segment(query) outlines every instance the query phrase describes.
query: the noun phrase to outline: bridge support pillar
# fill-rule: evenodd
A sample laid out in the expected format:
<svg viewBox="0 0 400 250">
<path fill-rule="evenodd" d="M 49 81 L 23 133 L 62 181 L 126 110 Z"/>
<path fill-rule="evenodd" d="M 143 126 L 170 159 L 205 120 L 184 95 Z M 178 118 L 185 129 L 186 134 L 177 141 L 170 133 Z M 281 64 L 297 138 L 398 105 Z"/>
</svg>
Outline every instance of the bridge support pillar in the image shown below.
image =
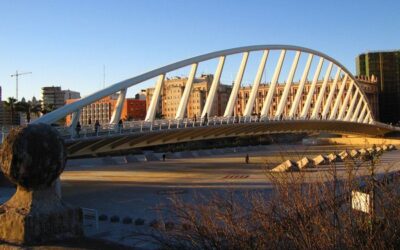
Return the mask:
<svg viewBox="0 0 400 250">
<path fill-rule="evenodd" d="M 240 65 L 239 70 L 237 73 L 234 84 L 227 106 L 225 110 L 224 117 L 231 117 L 234 110 L 234 108 L 236 101 L 238 92 L 243 78 L 244 72 L 246 67 L 249 54 L 249 52 L 244 52 L 243 55 L 242 61 Z"/>
<path fill-rule="evenodd" d="M 201 118 L 203 118 L 210 115 L 215 97 L 215 95 L 217 91 L 220 79 L 224 65 L 225 61 L 225 56 L 221 56 L 219 62 L 218 66 L 213 79 L 210 90 L 205 103 L 204 108 L 202 113 Z"/>
<path fill-rule="evenodd" d="M 184 91 L 181 98 L 176 115 L 175 119 L 180 120 L 184 118 L 186 109 L 187 109 L 187 105 L 190 95 L 192 88 L 193 83 L 196 73 L 198 65 L 198 63 L 194 63 L 196 64 L 193 64 L 187 81 L 185 87 Z"/>
<path fill-rule="evenodd" d="M 326 119 L 328 113 L 331 108 L 331 104 L 332 102 L 333 96 L 335 92 L 337 84 L 338 81 L 340 76 L 341 70 L 342 69 L 338 68 L 336 73 L 334 81 L 330 87 L 330 91 L 327 99 L 323 109 L 322 115 L 322 119 Z"/>
<path fill-rule="evenodd" d="M 275 91 L 276 85 L 278 81 L 279 77 L 286 54 L 286 50 L 282 50 L 275 69 L 268 92 L 263 104 L 261 112 L 261 117 L 265 117 L 268 116 L 272 99 Z"/>
<path fill-rule="evenodd" d="M 319 76 L 323 65 L 324 59 L 321 57 L 318 64 L 317 68 L 315 72 L 311 86 L 308 93 L 306 101 L 302 110 L 301 117 L 303 119 L 304 119 L 308 116 L 311 103 L 314 93 Z"/>
<path fill-rule="evenodd" d="M 289 113 L 289 118 L 293 118 L 295 114 L 297 111 L 300 101 L 303 91 L 305 83 L 307 79 L 312 61 L 313 59 L 313 54 L 309 54 L 306 64 L 306 65 L 303 72 L 296 95 Z"/>
<path fill-rule="evenodd" d="M 76 134 L 76 127 L 78 122 L 80 118 L 81 111 L 80 109 L 78 110 L 73 113 L 72 112 L 72 117 L 71 124 L 69 126 L 70 134 L 73 136 L 77 135 Z"/>
<path fill-rule="evenodd" d="M 347 83 L 348 75 L 349 74 L 346 74 L 341 82 L 341 86 L 340 87 L 339 92 L 336 97 L 334 104 L 334 106 L 330 113 L 329 119 L 332 120 L 334 120 L 336 117 L 337 113 L 341 100 L 343 93 Z"/>
<path fill-rule="evenodd" d="M 255 78 L 253 84 L 249 98 L 243 114 L 244 117 L 250 117 L 252 113 L 253 107 L 256 97 L 258 93 L 258 90 L 264 70 L 268 56 L 269 52 L 269 50 L 264 50 L 264 52 L 258 68 L 258 70 Z"/>
<path fill-rule="evenodd" d="M 114 111 L 110 121 L 110 124 L 117 124 L 121 118 L 121 115 L 123 107 L 125 100 L 127 89 L 122 89 L 120 92 L 116 105 L 116 106 L 114 109 Z"/>
<path fill-rule="evenodd" d="M 161 74 L 158 79 L 157 82 L 151 101 L 151 102 L 148 109 L 145 120 L 147 122 L 153 122 L 155 118 L 157 107 L 158 101 L 161 94 L 162 86 L 164 81 L 165 75 L 166 74 Z"/>
<path fill-rule="evenodd" d="M 293 80 L 296 70 L 301 53 L 300 51 L 297 51 L 292 63 L 292 64 L 287 80 L 285 87 L 283 92 L 275 115 L 275 119 L 279 119 L 280 118 L 282 114 L 287 101 L 287 99 L 290 89 L 291 83 L 292 85 Z"/>
</svg>

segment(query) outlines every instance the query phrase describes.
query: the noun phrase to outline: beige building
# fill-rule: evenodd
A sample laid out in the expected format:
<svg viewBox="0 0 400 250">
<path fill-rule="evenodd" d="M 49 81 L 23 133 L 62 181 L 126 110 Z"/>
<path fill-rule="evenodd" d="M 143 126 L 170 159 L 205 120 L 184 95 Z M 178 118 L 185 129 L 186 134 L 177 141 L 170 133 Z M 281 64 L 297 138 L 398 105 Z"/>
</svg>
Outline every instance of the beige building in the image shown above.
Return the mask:
<svg viewBox="0 0 400 250">
<path fill-rule="evenodd" d="M 158 115 L 162 114 L 165 119 L 174 119 L 183 93 L 187 78 L 182 78 L 176 77 L 165 81 L 157 108 Z M 196 115 L 196 117 L 200 117 L 213 77 L 212 75 L 204 75 L 195 79 L 188 103 L 187 110 L 187 117 L 192 118 Z M 374 76 L 370 77 L 361 77 L 357 78 L 368 99 L 375 117 L 379 117 L 378 111 L 377 80 Z M 213 104 L 213 109 L 209 116 L 223 116 L 232 89 L 231 86 L 220 84 L 216 97 Z M 240 87 L 234 110 L 234 115 L 241 116 L 244 112 L 251 90 L 251 86 Z M 252 112 L 255 115 L 261 113 L 262 108 L 264 101 L 269 89 L 269 84 L 264 84 L 259 85 L 258 93 Z M 269 116 L 273 116 L 275 113 L 284 89 L 285 83 L 277 84 L 277 89 L 274 94 L 269 112 Z M 287 116 L 290 110 L 298 88 L 299 83 L 295 82 L 291 86 L 287 100 L 282 115 Z M 304 105 L 307 98 L 307 94 L 311 86 L 311 82 L 306 82 L 296 114 L 300 114 L 301 109 Z M 313 106 L 316 102 L 322 85 L 322 81 L 318 81 L 311 101 L 309 117 L 313 110 Z M 318 114 L 321 114 L 326 101 L 328 97 L 333 79 L 329 79 Z M 146 90 L 146 105 L 149 106 L 155 88 L 150 88 Z M 335 99 L 339 91 L 338 87 L 336 87 L 333 98 Z M 347 90 L 350 82 L 348 79 L 344 94 Z M 339 79 L 337 86 L 341 86 L 341 79 Z M 331 109 L 334 105 L 334 101 L 331 101 Z M 345 96 L 346 95 L 342 95 L 342 102 Z M 351 95 L 349 101 L 351 103 Z"/>
<path fill-rule="evenodd" d="M 185 88 L 187 78 L 174 77 L 174 78 L 164 80 L 163 88 L 161 92 L 161 97 L 157 106 L 158 119 L 161 113 L 165 119 L 174 119 L 179 106 L 180 101 Z M 202 75 L 202 76 L 194 80 L 192 90 L 190 94 L 186 111 L 187 117 L 191 118 L 195 117 L 200 117 L 210 89 L 213 78 L 213 75 Z M 228 101 L 231 90 L 231 86 L 224 85 L 220 84 L 217 91 L 216 96 L 213 102 L 212 109 L 208 116 L 222 116 Z M 146 105 L 149 106 L 155 88 L 148 88 L 146 91 Z"/>
</svg>

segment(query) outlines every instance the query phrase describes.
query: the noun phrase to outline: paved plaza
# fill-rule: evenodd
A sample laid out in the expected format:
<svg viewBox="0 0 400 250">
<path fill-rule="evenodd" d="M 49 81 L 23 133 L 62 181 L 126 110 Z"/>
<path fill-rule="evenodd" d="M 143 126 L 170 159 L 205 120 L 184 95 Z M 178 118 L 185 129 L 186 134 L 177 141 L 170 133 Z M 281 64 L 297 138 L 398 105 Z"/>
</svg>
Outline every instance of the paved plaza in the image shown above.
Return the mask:
<svg viewBox="0 0 400 250">
<path fill-rule="evenodd" d="M 99 215 L 106 214 L 109 218 L 115 214 L 121 218 L 130 217 L 134 220 L 138 218 L 144 218 L 148 222 L 160 216 L 156 208 L 161 204 L 168 204 L 169 198 L 175 195 L 184 199 L 191 199 L 198 195 L 208 195 L 215 192 L 222 194 L 228 191 L 242 192 L 255 191 L 264 192 L 267 197 L 271 190 L 271 184 L 268 179 L 267 174 L 268 170 L 288 159 L 298 160 L 305 156 L 312 157 L 322 154 L 338 153 L 345 149 L 359 148 L 363 146 L 315 146 L 293 145 L 269 145 L 262 150 L 224 154 L 217 154 L 212 156 L 196 157 L 181 159 L 166 159 L 166 161 L 140 162 L 113 165 L 79 166 L 70 164 L 61 176 L 62 184 L 62 195 L 64 200 L 74 205 L 97 210 Z M 99 230 L 90 232 L 92 236 L 120 242 L 121 237 L 127 236 L 136 228 L 132 224 L 126 225 L 120 223 L 100 222 Z M 399 170 L 400 149 L 383 153 L 379 167 L 379 172 Z M 331 166 L 325 166 L 306 170 L 306 181 L 320 180 Z M 1 199 L 5 200 L 14 193 L 12 189 L 3 189 Z M 345 174 L 344 163 L 336 163 L 339 175 Z M 130 238 L 123 240 L 124 244 L 132 244 Z M 245 154 L 249 154 L 249 164 L 245 163 Z M 360 173 L 366 173 L 366 169 L 361 168 Z"/>
</svg>

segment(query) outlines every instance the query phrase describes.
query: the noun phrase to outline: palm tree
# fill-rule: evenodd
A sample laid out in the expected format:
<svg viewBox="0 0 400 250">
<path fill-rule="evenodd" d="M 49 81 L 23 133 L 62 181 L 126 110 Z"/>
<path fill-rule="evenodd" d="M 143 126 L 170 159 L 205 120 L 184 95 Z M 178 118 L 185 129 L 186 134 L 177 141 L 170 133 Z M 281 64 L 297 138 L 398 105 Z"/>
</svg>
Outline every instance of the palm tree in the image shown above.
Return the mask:
<svg viewBox="0 0 400 250">
<path fill-rule="evenodd" d="M 8 109 L 10 111 L 11 115 L 11 124 L 14 124 L 15 109 L 15 105 L 17 100 L 15 98 L 11 97 L 9 97 L 7 102 L 6 100 L 4 103 L 7 110 Z"/>
<path fill-rule="evenodd" d="M 56 109 L 54 104 L 45 104 L 41 106 L 41 110 L 39 111 L 43 114 L 46 114 Z"/>
<path fill-rule="evenodd" d="M 26 102 L 24 98 L 23 97 L 21 101 L 16 103 L 15 105 L 15 109 L 20 112 L 22 112 L 26 115 L 27 123 L 30 123 L 32 113 L 37 114 L 40 112 L 41 108 L 40 102 L 34 101 L 34 99 L 31 101 Z"/>
<path fill-rule="evenodd" d="M 42 108 L 41 109 L 42 105 L 41 100 L 39 100 L 37 101 L 35 97 L 33 97 L 31 103 L 31 114 L 35 114 L 38 117 L 40 115 Z"/>
</svg>

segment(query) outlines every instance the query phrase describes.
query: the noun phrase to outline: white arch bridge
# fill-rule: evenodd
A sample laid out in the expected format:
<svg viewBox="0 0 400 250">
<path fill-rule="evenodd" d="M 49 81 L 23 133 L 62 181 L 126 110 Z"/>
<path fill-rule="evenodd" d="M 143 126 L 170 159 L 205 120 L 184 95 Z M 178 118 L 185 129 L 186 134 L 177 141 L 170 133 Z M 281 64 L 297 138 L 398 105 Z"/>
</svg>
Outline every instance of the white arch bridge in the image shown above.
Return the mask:
<svg viewBox="0 0 400 250">
<path fill-rule="evenodd" d="M 307 48 L 285 45 L 258 45 L 218 51 L 170 64 L 115 84 L 45 115 L 32 123 L 52 124 L 72 113 L 72 123 L 61 131 L 66 139 L 70 156 L 74 157 L 170 143 L 228 137 L 291 132 L 314 132 L 323 131 L 344 134 L 353 134 L 375 136 L 398 130 L 398 128 L 384 124 L 375 121 L 370 105 L 365 94 L 357 80 L 344 66 L 334 59 L 320 52 Z M 151 101 L 144 121 L 126 122 L 123 127 L 118 126 L 125 98 L 128 88 L 154 78 L 157 78 Z M 160 120 L 155 119 L 158 104 L 167 74 L 186 67 L 191 67 L 174 119 Z M 196 121 L 185 116 L 199 64 L 212 60 L 219 60 L 200 116 Z M 75 133 L 75 128 L 80 116 L 81 109 L 103 98 L 119 92 L 118 99 L 110 123 L 97 130 L 91 127 L 83 127 L 79 137 Z M 225 110 L 221 116 L 208 117 L 212 110 L 226 61 L 235 55 L 241 55 L 241 59 Z M 244 75 L 249 68 L 248 61 L 251 53 L 262 53 L 261 59 L 258 65 L 247 101 L 240 117 L 233 114 Z M 261 101 L 258 93 L 269 56 L 274 53 L 278 56 L 271 68 L 272 74 L 268 89 Z M 261 106 L 260 112 L 254 117 L 256 99 Z M 283 66 L 287 65 L 287 76 L 282 76 Z M 301 75 L 299 82 L 293 82 L 296 74 Z M 278 81 L 282 77 L 287 80 L 282 84 Z M 294 94 L 290 92 L 293 86 L 297 89 Z M 290 56 L 289 62 L 284 60 Z M 278 87 L 284 89 L 278 92 Z M 299 65 L 302 60 L 304 65 Z"/>
</svg>

